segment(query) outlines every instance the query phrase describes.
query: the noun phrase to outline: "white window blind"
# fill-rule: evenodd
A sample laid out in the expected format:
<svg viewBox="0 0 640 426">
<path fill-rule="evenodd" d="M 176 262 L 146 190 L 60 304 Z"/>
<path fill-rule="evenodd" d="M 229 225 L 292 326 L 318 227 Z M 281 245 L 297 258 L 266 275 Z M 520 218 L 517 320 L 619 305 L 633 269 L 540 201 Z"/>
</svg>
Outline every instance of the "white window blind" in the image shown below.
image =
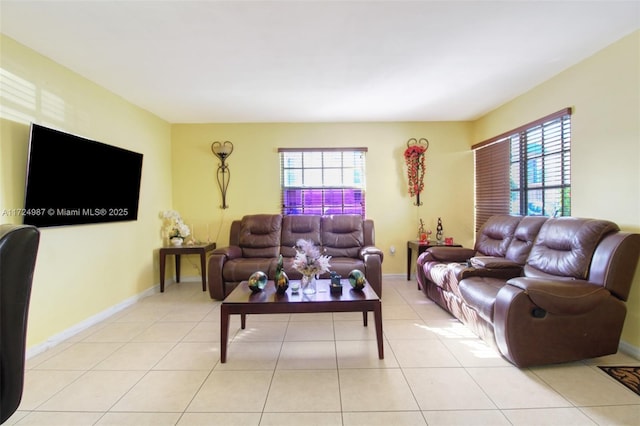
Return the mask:
<svg viewBox="0 0 640 426">
<path fill-rule="evenodd" d="M 340 148 L 312 149 L 280 148 L 281 178 L 281 205 L 283 214 L 358 214 L 364 217 L 366 212 L 365 193 L 366 186 L 365 177 L 365 163 L 367 148 Z"/>
</svg>

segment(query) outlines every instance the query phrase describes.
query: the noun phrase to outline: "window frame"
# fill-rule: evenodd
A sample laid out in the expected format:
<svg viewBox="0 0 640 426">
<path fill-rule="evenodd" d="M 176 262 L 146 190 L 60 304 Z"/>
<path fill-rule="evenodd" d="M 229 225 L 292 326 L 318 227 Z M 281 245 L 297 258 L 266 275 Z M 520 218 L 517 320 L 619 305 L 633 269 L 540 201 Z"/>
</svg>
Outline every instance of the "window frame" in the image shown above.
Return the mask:
<svg viewBox="0 0 640 426">
<path fill-rule="evenodd" d="M 365 147 L 347 147 L 345 148 L 278 148 L 280 163 L 281 198 L 280 202 L 282 215 L 297 214 L 358 214 L 366 218 L 366 154 L 369 150 Z M 299 163 L 285 164 L 287 154 L 301 155 Z M 360 159 L 354 158 L 352 163 L 345 164 L 345 154 L 352 155 L 360 155 Z M 320 180 L 320 184 L 305 183 L 305 179 L 312 176 Z M 293 179 L 297 184 L 288 184 L 288 176 L 292 178 L 294 173 L 299 176 Z M 317 159 L 321 161 L 307 164 L 305 159 Z M 340 176 L 338 185 L 335 179 L 337 169 Z M 345 179 L 345 173 L 352 174 L 353 179 Z M 337 153 L 339 157 L 339 164 L 336 168 Z"/>
<path fill-rule="evenodd" d="M 571 108 L 565 108 L 558 111 L 472 146 L 475 162 L 476 232 L 489 217 L 495 214 L 525 215 L 528 211 L 528 197 L 530 192 L 557 189 L 558 185 L 544 185 L 546 173 L 542 169 L 542 185 L 529 185 L 527 180 L 529 176 L 526 163 L 530 160 L 527 147 L 532 140 L 529 136 L 537 132 L 542 132 L 542 148 L 544 153 L 544 139 L 546 130 L 558 127 L 560 132 L 561 156 L 560 168 L 561 178 L 561 210 L 554 213 L 566 216 L 571 214 L 571 179 L 570 175 L 571 153 Z M 512 184 L 512 164 L 517 164 L 513 159 L 515 152 L 519 169 L 517 186 Z M 520 193 L 519 212 L 511 211 L 512 193 Z M 543 197 L 541 216 L 545 213 L 545 206 Z M 517 142 L 517 151 L 515 146 L 512 141 Z"/>
</svg>

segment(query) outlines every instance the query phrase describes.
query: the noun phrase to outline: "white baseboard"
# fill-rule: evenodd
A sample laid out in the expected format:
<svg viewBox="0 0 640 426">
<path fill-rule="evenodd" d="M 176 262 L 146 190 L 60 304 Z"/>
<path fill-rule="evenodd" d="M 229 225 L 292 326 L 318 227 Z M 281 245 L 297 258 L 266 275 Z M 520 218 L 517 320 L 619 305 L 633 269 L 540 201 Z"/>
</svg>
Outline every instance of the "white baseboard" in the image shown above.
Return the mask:
<svg viewBox="0 0 640 426">
<path fill-rule="evenodd" d="M 159 283 L 154 286 L 115 305 L 77 324 L 66 330 L 51 337 L 44 342 L 27 349 L 25 355 L 26 359 L 30 358 L 52 348 L 75 335 L 102 321 L 145 298 L 154 294 L 159 293 L 160 287 Z M 181 280 L 183 282 L 201 281 L 201 277 L 186 277 Z M 165 281 L 165 289 L 176 282 L 172 280 Z"/>
<path fill-rule="evenodd" d="M 640 348 L 637 347 L 630 344 L 625 341 L 621 341 L 619 345 L 619 351 L 624 353 L 636 359 L 640 360 Z"/>
<path fill-rule="evenodd" d="M 402 279 L 402 278 L 406 279 L 406 274 L 383 274 L 382 276 L 383 280 L 384 278 L 391 279 Z M 413 276 L 412 278 L 414 278 Z"/>
<path fill-rule="evenodd" d="M 117 304 L 95 315 L 90 317 L 83 321 L 49 338 L 44 342 L 27 349 L 25 355 L 26 359 L 30 358 L 52 348 L 75 335 L 104 320 L 144 298 L 159 292 L 159 284 L 154 286 Z M 172 282 L 165 284 L 165 286 L 172 284 Z"/>
</svg>

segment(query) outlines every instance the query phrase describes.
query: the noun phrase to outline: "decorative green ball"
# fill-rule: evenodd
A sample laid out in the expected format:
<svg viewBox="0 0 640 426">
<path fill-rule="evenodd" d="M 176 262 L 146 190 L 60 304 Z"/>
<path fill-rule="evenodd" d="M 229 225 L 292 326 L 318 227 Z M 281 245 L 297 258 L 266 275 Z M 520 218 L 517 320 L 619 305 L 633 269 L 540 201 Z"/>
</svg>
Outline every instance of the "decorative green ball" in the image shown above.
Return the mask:
<svg viewBox="0 0 640 426">
<path fill-rule="evenodd" d="M 261 271 L 256 271 L 249 277 L 248 282 L 248 286 L 253 293 L 261 292 L 265 287 L 267 283 L 268 279 L 267 275 Z"/>
<path fill-rule="evenodd" d="M 360 270 L 354 269 L 349 274 L 348 278 L 351 285 L 354 289 L 358 290 L 362 290 L 366 284 L 366 280 L 364 275 Z"/>
</svg>

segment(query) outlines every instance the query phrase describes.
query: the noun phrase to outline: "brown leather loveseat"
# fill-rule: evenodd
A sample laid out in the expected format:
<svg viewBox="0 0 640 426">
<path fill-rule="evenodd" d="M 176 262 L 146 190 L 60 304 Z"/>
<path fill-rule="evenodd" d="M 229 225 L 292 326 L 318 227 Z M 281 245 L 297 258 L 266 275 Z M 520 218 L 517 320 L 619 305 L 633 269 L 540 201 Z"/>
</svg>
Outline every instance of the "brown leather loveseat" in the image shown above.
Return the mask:
<svg viewBox="0 0 640 426">
<path fill-rule="evenodd" d="M 248 279 L 253 272 L 260 271 L 265 272 L 270 280 L 274 279 L 279 255 L 282 254 L 284 270 L 290 279 L 300 279 L 302 275 L 291 267 L 296 253 L 295 246 L 298 239 L 306 239 L 312 241 L 321 248 L 323 254 L 330 256 L 331 269 L 346 278 L 351 270 L 357 269 L 363 272 L 369 284 L 381 298 L 382 292 L 382 270 L 383 252 L 375 247 L 374 222 L 369 219 L 364 219 L 358 215 L 299 215 L 258 214 L 245 216 L 240 220 L 233 221 L 230 228 L 229 246 L 214 250 L 208 261 L 208 282 L 211 299 L 222 300 L 240 282 Z M 329 278 L 326 273 L 321 278 Z"/>
<path fill-rule="evenodd" d="M 569 217 L 552 218 L 532 217 L 494 216 L 479 231 L 474 249 L 462 249 L 451 247 L 436 247 L 425 250 L 417 260 L 417 284 L 428 297 L 452 314 L 479 336 L 496 347 L 505 358 L 519 367 L 566 362 L 612 354 L 617 352 L 626 313 L 626 303 L 640 254 L 640 235 L 620 231 L 618 226 L 611 221 Z"/>
</svg>

